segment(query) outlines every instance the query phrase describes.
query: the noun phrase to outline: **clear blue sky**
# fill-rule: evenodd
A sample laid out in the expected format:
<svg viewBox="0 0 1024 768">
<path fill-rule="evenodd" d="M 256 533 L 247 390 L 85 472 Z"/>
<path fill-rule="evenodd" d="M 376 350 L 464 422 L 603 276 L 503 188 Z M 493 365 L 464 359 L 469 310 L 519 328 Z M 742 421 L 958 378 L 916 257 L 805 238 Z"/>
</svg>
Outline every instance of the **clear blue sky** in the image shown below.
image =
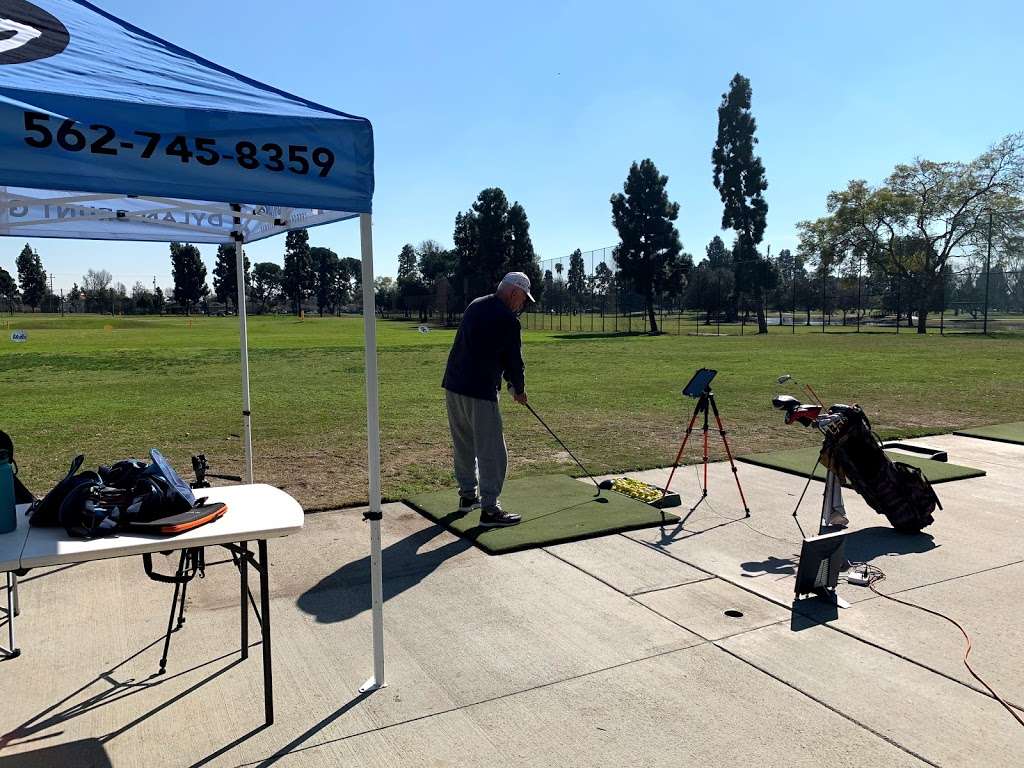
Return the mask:
<svg viewBox="0 0 1024 768">
<path fill-rule="evenodd" d="M 711 182 L 710 155 L 717 129 L 716 107 L 735 71 L 750 77 L 762 156 L 769 181 L 767 243 L 773 252 L 796 245 L 795 222 L 823 214 L 825 194 L 855 177 L 880 182 L 895 164 L 921 156 L 937 160 L 972 158 L 1007 133 L 1024 130 L 1019 51 L 1024 13 L 1016 2 L 899 2 L 821 3 L 600 2 L 436 3 L 329 0 L 284 3 L 261 0 L 218 5 L 198 0 L 159 3 L 95 0 L 106 10 L 216 62 L 293 93 L 373 120 L 376 143 L 375 248 L 378 274 L 394 274 L 400 245 L 432 238 L 449 247 L 455 213 L 467 209 L 482 188 L 497 185 L 526 208 L 537 253 L 545 259 L 615 243 L 608 196 L 620 189 L 631 162 L 649 157 L 670 177 L 669 196 L 682 205 L 678 225 L 685 248 L 699 258 L 708 240 L 719 232 L 721 205 Z M 171 285 L 167 245 L 33 240 L 57 288 L 68 287 L 89 268 L 106 268 L 129 287 L 137 280 Z M 358 226 L 351 222 L 311 230 L 311 243 L 358 257 Z M 282 261 L 283 236 L 249 247 L 251 261 Z M 0 265 L 11 271 L 24 240 L 0 237 Z M 211 271 L 215 248 L 202 247 Z"/>
</svg>

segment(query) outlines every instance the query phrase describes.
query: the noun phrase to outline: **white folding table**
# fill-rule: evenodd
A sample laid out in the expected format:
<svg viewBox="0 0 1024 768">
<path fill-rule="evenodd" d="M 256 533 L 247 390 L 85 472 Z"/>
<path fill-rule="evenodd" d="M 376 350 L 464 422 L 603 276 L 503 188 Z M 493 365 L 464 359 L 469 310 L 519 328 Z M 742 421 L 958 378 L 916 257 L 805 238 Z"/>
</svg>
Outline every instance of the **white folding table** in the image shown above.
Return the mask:
<svg viewBox="0 0 1024 768">
<path fill-rule="evenodd" d="M 265 483 L 197 489 L 196 497 L 206 497 L 209 503 L 220 502 L 227 505 L 227 512 L 216 521 L 174 536 L 126 533 L 95 539 L 82 539 L 69 536 L 63 528 L 31 528 L 19 510 L 19 526 L 14 532 L 0 536 L 0 571 L 8 572 L 8 603 L 11 651 L 16 653 L 13 630 L 14 613 L 10 572 L 22 573 L 34 568 L 172 551 L 183 551 L 178 577 L 186 562 L 186 553 L 200 552 L 207 546 L 221 546 L 229 550 L 240 575 L 240 611 L 241 657 L 248 658 L 248 566 L 252 565 L 260 575 L 260 609 L 253 606 L 261 631 L 262 641 L 266 724 L 273 724 L 273 698 L 267 540 L 300 531 L 303 525 L 303 512 L 297 501 L 282 491 Z M 258 558 L 249 551 L 249 542 L 257 542 Z M 175 599 L 177 604 L 180 583 L 176 584 Z"/>
</svg>

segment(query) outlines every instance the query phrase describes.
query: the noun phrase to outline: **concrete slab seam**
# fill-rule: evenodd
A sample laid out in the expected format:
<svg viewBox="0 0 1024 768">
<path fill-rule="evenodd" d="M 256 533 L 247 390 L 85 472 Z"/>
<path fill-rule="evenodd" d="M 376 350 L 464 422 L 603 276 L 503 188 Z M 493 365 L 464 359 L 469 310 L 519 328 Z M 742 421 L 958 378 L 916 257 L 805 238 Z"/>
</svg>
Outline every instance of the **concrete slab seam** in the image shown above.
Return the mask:
<svg viewBox="0 0 1024 768">
<path fill-rule="evenodd" d="M 781 678 L 753 662 L 722 646 L 717 641 L 710 644 L 728 655 L 742 662 L 811 700 L 833 713 L 845 719 L 856 726 L 872 734 L 900 750 L 934 768 L 942 768 L 939 764 L 932 761 L 888 736 L 863 723 L 819 698 L 797 686 Z"/>
<path fill-rule="evenodd" d="M 551 681 L 497 696 L 491 697 L 392 723 L 307 745 L 281 755 L 275 754 L 261 759 L 239 764 L 234 768 L 250 768 L 254 766 L 269 765 L 268 760 L 277 760 L 294 754 L 359 737 L 384 731 L 394 728 L 469 709 L 475 707 L 500 701 L 524 694 L 585 678 L 631 665 L 674 654 L 686 652 L 708 645 L 707 640 L 681 648 L 676 648 L 571 676 L 562 679 Z"/>
<path fill-rule="evenodd" d="M 967 688 L 988 698 L 995 700 L 988 691 L 900 653 L 827 622 L 819 622 L 819 625 L 875 648 Z M 743 590 L 757 597 L 794 612 L 793 606 L 768 596 L 755 592 L 746 586 L 729 578 L 715 575 L 724 582 Z M 933 582 L 937 584 L 1019 564 L 1023 561 L 1015 561 L 1010 563 L 980 570 L 976 572 Z M 660 552 L 686 565 L 706 573 L 707 571 L 671 553 L 645 542 L 637 542 L 643 545 Z M 897 595 L 931 585 L 925 584 L 892 593 Z M 1010 704 L 1016 709 L 1024 712 L 1024 708 L 1011 700 Z M 796 609 L 797 614 L 809 619 L 815 618 Z M 885 599 L 873 596 L 864 601 Z M 688 631 L 693 631 L 681 625 L 677 625 Z"/>
</svg>

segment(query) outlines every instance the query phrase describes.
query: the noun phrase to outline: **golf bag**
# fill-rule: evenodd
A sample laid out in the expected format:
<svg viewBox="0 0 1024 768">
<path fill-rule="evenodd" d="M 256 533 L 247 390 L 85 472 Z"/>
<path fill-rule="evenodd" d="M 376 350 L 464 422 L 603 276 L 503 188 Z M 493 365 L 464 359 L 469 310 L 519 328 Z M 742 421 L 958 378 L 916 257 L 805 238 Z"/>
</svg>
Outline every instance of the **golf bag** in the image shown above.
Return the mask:
<svg viewBox="0 0 1024 768">
<path fill-rule="evenodd" d="M 876 512 L 885 515 L 896 530 L 908 533 L 916 533 L 933 522 L 932 514 L 936 507 L 942 507 L 928 480 L 918 468 L 899 462 L 894 462 L 884 453 L 879 438 L 873 433 L 869 420 L 859 406 L 833 405 L 828 412 L 842 416 L 826 428 L 820 459 L 841 480 L 852 486 Z"/>
</svg>

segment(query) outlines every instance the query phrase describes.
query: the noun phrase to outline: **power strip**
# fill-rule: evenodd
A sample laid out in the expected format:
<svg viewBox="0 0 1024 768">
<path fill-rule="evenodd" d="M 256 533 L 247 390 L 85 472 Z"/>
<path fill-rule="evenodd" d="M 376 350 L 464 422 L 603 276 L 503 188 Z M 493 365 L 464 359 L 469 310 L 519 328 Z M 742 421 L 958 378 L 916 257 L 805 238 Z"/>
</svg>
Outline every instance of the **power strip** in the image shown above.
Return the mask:
<svg viewBox="0 0 1024 768">
<path fill-rule="evenodd" d="M 866 567 L 862 567 L 861 570 L 852 570 L 847 573 L 847 583 L 854 585 L 867 586 L 870 582 Z"/>
</svg>

